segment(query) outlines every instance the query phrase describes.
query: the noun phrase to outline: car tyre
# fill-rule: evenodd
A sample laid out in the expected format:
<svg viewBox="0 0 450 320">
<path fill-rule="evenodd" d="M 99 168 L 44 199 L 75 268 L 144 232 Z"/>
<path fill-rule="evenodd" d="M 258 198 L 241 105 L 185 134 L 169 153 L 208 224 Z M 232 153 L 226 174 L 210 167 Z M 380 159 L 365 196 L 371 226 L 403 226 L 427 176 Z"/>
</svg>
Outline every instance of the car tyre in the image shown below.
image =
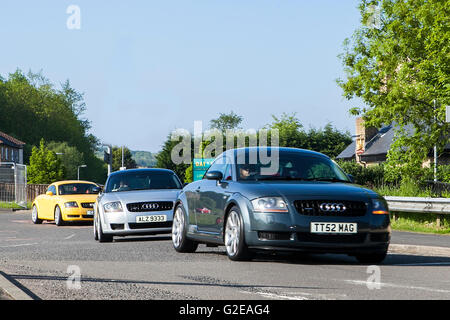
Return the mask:
<svg viewBox="0 0 450 320">
<path fill-rule="evenodd" d="M 383 252 L 370 253 L 364 254 L 359 254 L 355 255 L 355 256 L 358 261 L 359 262 L 363 264 L 376 264 L 380 263 L 386 258 L 387 254 L 387 250 Z"/>
<path fill-rule="evenodd" d="M 98 241 L 99 240 L 97 226 L 97 221 L 98 217 L 97 219 L 95 215 L 94 218 L 93 225 L 94 239 L 94 240 Z"/>
<path fill-rule="evenodd" d="M 97 233 L 98 241 L 101 243 L 106 243 L 111 242 L 113 241 L 113 237 L 112 235 L 104 234 L 102 229 L 100 217 L 99 215 L 97 218 Z"/>
<path fill-rule="evenodd" d="M 198 243 L 194 241 L 187 238 L 186 235 L 187 232 L 186 227 L 186 221 L 184 211 L 182 205 L 179 204 L 175 209 L 172 227 L 172 241 L 174 249 L 178 252 L 183 253 L 192 253 L 196 251 L 198 246 Z"/>
<path fill-rule="evenodd" d="M 55 224 L 58 226 L 63 226 L 65 223 L 62 216 L 61 210 L 59 206 L 57 206 L 55 207 L 54 218 Z"/>
<path fill-rule="evenodd" d="M 234 261 L 247 261 L 251 259 L 251 253 L 247 246 L 245 242 L 245 232 L 244 223 L 240 211 L 238 207 L 234 206 L 231 209 L 226 219 L 224 240 L 226 249 L 227 256 Z"/>
<path fill-rule="evenodd" d="M 43 220 L 38 218 L 38 210 L 36 206 L 37 205 L 33 205 L 31 216 L 31 219 L 34 224 L 40 224 L 44 221 Z"/>
</svg>

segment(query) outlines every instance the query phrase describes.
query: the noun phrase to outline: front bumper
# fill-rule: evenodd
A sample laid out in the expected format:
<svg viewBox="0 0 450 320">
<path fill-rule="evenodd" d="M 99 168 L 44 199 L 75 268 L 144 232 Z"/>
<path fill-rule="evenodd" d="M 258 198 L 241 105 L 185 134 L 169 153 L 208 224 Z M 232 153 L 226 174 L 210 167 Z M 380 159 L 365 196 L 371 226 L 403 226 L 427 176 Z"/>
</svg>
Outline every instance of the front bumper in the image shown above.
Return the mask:
<svg viewBox="0 0 450 320">
<path fill-rule="evenodd" d="M 64 208 L 62 211 L 62 216 L 64 221 L 93 221 L 94 213 L 93 215 L 94 209 L 90 208 L 77 207 L 75 208 Z M 90 214 L 88 214 L 88 211 L 93 212 Z"/>
<path fill-rule="evenodd" d="M 352 235 L 318 234 L 305 233 L 299 232 L 286 233 L 282 232 L 252 231 L 246 234 L 246 239 L 250 249 L 268 250 L 275 251 L 301 251 L 315 253 L 345 253 L 349 254 L 366 253 L 370 252 L 374 253 L 387 251 L 390 240 L 390 232 L 362 232 Z"/>
<path fill-rule="evenodd" d="M 160 234 L 172 232 L 173 214 L 172 210 L 167 210 L 165 211 L 139 212 L 131 212 L 127 211 L 123 212 L 115 212 L 103 213 L 102 222 L 102 230 L 105 234 L 121 236 L 132 235 Z M 153 216 L 155 215 L 166 215 L 166 221 L 162 222 L 137 222 L 137 216 Z"/>
<path fill-rule="evenodd" d="M 289 213 L 256 213 L 252 211 L 250 206 L 248 206 L 249 214 L 249 223 L 245 237 L 247 245 L 252 249 L 258 249 L 280 251 L 302 251 L 322 253 L 346 253 L 351 254 L 385 252 L 388 248 L 391 236 L 390 220 L 389 215 L 375 215 L 371 213 L 371 207 L 367 207 L 367 212 L 362 216 L 353 217 L 333 216 L 308 216 L 300 214 L 293 208 L 290 208 Z M 311 222 L 318 222 L 357 223 L 357 233 L 353 234 L 349 234 L 311 233 Z"/>
</svg>

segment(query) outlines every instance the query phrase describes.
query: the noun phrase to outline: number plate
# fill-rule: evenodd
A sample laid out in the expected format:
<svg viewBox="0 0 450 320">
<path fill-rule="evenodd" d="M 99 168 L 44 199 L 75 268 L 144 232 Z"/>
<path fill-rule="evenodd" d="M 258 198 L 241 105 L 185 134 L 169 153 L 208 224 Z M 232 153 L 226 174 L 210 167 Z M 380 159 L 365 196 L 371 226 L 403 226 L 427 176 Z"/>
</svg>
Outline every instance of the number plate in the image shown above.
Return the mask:
<svg viewBox="0 0 450 320">
<path fill-rule="evenodd" d="M 92 210 L 87 210 L 86 215 L 93 215 L 94 213 L 94 211 Z"/>
<path fill-rule="evenodd" d="M 167 216 L 165 215 L 149 215 L 147 216 L 137 216 L 136 218 L 136 222 L 139 223 L 163 222 L 167 221 Z"/>
<path fill-rule="evenodd" d="M 353 234 L 357 233 L 357 223 L 333 223 L 315 222 L 311 222 L 310 229 L 311 233 L 334 234 Z"/>
</svg>

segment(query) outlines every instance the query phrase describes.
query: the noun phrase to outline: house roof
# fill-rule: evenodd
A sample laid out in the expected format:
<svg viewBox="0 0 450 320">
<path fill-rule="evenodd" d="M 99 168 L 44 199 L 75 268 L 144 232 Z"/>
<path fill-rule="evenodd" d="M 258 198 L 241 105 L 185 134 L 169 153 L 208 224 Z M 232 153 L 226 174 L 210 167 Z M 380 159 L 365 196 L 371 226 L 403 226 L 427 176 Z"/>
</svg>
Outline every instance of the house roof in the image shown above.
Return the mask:
<svg viewBox="0 0 450 320">
<path fill-rule="evenodd" d="M 22 148 L 25 143 L 7 134 L 0 131 L 0 142 L 1 144 L 5 144 L 18 148 Z"/>
<path fill-rule="evenodd" d="M 339 159 L 350 159 L 354 157 L 355 157 L 355 155 L 356 141 L 352 141 L 352 143 L 345 148 L 337 157 Z"/>
<path fill-rule="evenodd" d="M 386 155 L 389 150 L 391 145 L 393 142 L 395 134 L 395 125 L 391 124 L 380 129 L 376 135 L 370 140 L 366 142 L 365 147 L 365 152 L 361 156 L 365 156 Z M 355 156 L 355 146 L 356 142 L 354 141 L 336 157 L 339 159 L 349 159 Z M 404 127 L 408 134 L 413 134 L 414 130 L 413 125 L 408 125 Z M 450 150 L 450 142 L 445 146 L 445 150 Z"/>
</svg>

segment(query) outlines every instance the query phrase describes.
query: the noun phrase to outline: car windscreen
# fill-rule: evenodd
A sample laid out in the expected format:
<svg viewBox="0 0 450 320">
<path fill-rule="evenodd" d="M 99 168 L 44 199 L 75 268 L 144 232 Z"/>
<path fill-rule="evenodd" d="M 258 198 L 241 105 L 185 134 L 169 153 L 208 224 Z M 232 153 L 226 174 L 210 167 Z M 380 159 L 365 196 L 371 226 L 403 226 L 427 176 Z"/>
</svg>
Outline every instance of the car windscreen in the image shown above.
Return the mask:
<svg viewBox="0 0 450 320">
<path fill-rule="evenodd" d="M 111 176 L 108 182 L 105 192 L 116 192 L 140 190 L 165 189 L 181 189 L 182 185 L 177 176 L 170 172 L 158 172 L 144 171 L 142 172 L 124 172 Z"/>
<path fill-rule="evenodd" d="M 286 152 L 280 151 L 278 157 L 274 157 L 269 164 L 266 160 L 262 163 L 258 155 L 254 157 L 256 163 L 248 163 L 251 161 L 242 161 L 243 163 L 236 162 L 237 176 L 239 181 L 284 180 L 290 180 L 346 182 L 350 182 L 350 180 L 340 167 L 329 158 L 298 152 Z M 246 159 L 249 159 L 247 151 Z M 277 164 L 272 162 L 277 160 Z"/>
<path fill-rule="evenodd" d="M 94 194 L 96 193 L 92 190 L 97 186 L 93 184 L 81 183 L 71 183 L 67 184 L 63 184 L 58 186 L 58 189 L 59 195 L 65 195 L 84 194 Z"/>
</svg>

